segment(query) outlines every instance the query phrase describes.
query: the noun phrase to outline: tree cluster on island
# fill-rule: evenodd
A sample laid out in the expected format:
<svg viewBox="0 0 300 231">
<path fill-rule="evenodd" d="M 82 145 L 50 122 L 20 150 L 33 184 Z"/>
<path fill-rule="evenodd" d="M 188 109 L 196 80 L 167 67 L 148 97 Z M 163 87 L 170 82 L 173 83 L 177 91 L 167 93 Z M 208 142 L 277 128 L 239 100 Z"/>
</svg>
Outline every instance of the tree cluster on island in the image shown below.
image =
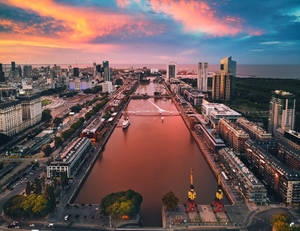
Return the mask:
<svg viewBox="0 0 300 231">
<path fill-rule="evenodd" d="M 143 200 L 142 196 L 138 193 L 132 190 L 129 190 L 120 192 L 114 193 L 112 193 L 104 197 L 101 202 L 100 206 L 101 212 L 103 215 L 110 216 L 114 218 L 121 218 L 125 216 L 129 218 L 133 217 L 138 214 L 140 210 L 141 204 Z"/>
</svg>

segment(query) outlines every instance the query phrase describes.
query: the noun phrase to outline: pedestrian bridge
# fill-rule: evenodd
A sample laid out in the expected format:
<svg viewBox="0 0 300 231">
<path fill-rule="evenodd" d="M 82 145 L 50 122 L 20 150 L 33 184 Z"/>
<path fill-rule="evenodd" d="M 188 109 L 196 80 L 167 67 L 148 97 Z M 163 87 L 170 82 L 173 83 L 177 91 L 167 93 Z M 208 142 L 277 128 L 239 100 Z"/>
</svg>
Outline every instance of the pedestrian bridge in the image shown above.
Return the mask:
<svg viewBox="0 0 300 231">
<path fill-rule="evenodd" d="M 179 115 L 179 112 L 177 110 L 173 111 L 166 110 L 161 108 L 156 104 L 150 101 L 149 102 L 158 110 L 137 110 L 133 111 L 129 110 L 130 111 L 125 111 L 124 114 L 133 115 L 140 115 L 147 116 L 145 115 L 151 116 L 155 115 L 162 116 L 172 116 Z"/>
</svg>

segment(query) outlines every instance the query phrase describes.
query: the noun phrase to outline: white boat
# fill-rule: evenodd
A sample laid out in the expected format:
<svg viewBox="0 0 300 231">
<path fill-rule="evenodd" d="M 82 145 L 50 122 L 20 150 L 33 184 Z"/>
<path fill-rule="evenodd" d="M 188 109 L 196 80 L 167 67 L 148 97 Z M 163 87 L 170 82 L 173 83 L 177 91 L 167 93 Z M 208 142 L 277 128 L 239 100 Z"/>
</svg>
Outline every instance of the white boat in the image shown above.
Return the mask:
<svg viewBox="0 0 300 231">
<path fill-rule="evenodd" d="M 124 121 L 123 119 L 122 125 L 123 129 L 129 128 L 127 127 L 131 124 L 130 123 L 128 116 Z"/>
</svg>

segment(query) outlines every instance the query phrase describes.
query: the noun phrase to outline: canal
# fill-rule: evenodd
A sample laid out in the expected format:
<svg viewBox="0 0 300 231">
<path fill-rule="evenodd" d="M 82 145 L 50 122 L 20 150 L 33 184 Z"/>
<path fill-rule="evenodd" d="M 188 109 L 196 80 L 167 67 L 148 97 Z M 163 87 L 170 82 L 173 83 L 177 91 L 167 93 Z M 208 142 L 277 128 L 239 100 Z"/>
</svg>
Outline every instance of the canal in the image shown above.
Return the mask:
<svg viewBox="0 0 300 231">
<path fill-rule="evenodd" d="M 125 190 L 132 189 L 140 193 L 143 197 L 142 209 L 141 213 L 143 217 L 144 225 L 149 226 L 161 226 L 161 215 L 162 199 L 163 195 L 172 190 L 182 203 L 185 201 L 189 187 L 189 177 L 190 169 L 193 168 L 194 174 L 194 184 L 197 195 L 196 202 L 208 204 L 214 199 L 216 188 L 216 179 L 193 138 L 190 134 L 183 120 L 177 111 L 171 99 L 163 99 L 155 100 L 152 98 L 144 100 L 140 99 L 130 101 L 127 110 L 136 114 L 129 113 L 129 117 L 131 125 L 125 131 L 119 125 L 115 129 L 105 147 L 102 158 L 98 159 L 84 184 L 81 189 L 76 200 L 77 203 L 99 203 L 104 196 L 110 193 Z M 141 94 L 147 93 L 151 96 L 157 88 L 153 82 L 148 85 L 140 85 L 136 91 Z M 170 111 L 170 115 L 166 116 L 162 119 L 159 113 L 150 115 L 145 112 L 158 110 L 156 106 L 164 110 Z"/>
</svg>

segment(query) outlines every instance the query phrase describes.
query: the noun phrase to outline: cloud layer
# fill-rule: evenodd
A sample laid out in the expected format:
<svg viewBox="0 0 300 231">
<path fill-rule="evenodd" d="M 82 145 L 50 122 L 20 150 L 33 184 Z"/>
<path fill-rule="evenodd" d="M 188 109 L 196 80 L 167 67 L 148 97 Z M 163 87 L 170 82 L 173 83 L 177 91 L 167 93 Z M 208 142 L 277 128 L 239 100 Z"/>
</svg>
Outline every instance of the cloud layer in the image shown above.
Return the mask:
<svg viewBox="0 0 300 231">
<path fill-rule="evenodd" d="M 221 57 L 231 55 L 235 56 L 244 63 L 256 63 L 258 57 L 266 63 L 272 63 L 270 52 L 278 61 L 282 57 L 285 62 L 289 61 L 286 57 L 293 52 L 292 56 L 300 56 L 300 14 L 300 4 L 293 0 L 262 1 L 258 0 L 245 0 L 241 1 L 223 0 L 208 1 L 196 0 L 114 0 L 108 1 L 86 0 L 45 0 L 41 1 L 29 0 L 0 0 L 0 62 L 5 63 L 13 59 L 20 63 L 31 62 L 54 62 L 61 50 L 67 58 L 64 62 L 61 56 L 57 62 L 72 63 L 79 61 L 87 63 L 94 59 L 108 58 L 113 59 L 115 63 L 125 63 L 129 61 L 138 63 L 145 62 L 157 63 L 164 62 L 166 57 L 188 63 L 196 62 L 200 59 L 204 59 L 210 62 L 217 63 Z"/>
</svg>

